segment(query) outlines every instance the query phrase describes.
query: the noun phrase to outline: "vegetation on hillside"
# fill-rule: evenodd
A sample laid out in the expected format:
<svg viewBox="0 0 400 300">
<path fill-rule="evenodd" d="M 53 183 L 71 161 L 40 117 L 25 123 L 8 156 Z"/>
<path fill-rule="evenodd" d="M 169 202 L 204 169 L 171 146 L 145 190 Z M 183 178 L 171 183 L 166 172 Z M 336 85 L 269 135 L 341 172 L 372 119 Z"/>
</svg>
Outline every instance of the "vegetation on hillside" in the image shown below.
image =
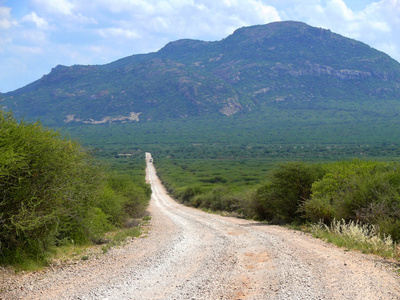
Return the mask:
<svg viewBox="0 0 400 300">
<path fill-rule="evenodd" d="M 19 263 L 25 260 L 45 261 L 51 247 L 68 243 L 79 244 L 100 242 L 105 232 L 118 226 L 122 226 L 125 219 L 138 217 L 142 214 L 149 200 L 150 192 L 148 187 L 136 184 L 127 177 L 106 172 L 79 144 L 64 137 L 59 133 L 42 126 L 39 122 L 31 123 L 16 121 L 12 114 L 0 111 L 0 263 Z"/>
<path fill-rule="evenodd" d="M 310 108 L 323 111 L 328 109 L 334 114 L 364 114 L 365 110 L 374 112 L 382 107 L 398 113 L 398 105 L 400 74 L 400 64 L 387 55 L 359 42 L 320 28 L 311 27 L 304 23 L 288 21 L 241 28 L 225 39 L 214 42 L 183 40 L 169 43 L 158 52 L 127 57 L 106 65 L 88 66 L 57 66 L 49 74 L 21 89 L 0 96 L 1 105 L 13 110 L 19 116 L 34 119 L 39 118 L 48 125 L 61 126 L 66 122 L 75 123 L 101 121 L 106 117 L 128 117 L 132 113 L 141 113 L 137 116 L 141 122 L 172 118 L 236 116 L 266 110 L 280 103 L 282 109 L 278 114 L 293 113 Z"/>
</svg>

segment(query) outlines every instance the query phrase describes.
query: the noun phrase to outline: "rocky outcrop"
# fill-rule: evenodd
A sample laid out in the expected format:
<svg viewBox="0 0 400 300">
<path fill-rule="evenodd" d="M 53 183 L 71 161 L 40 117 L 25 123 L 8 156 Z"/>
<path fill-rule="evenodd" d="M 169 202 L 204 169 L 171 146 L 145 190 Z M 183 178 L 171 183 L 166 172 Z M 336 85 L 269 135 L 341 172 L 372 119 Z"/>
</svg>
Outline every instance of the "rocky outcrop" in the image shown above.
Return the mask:
<svg viewBox="0 0 400 300">
<path fill-rule="evenodd" d="M 226 103 L 222 109 L 220 109 L 220 113 L 225 114 L 223 115 L 229 116 L 235 114 L 240 111 L 244 109 L 243 108 L 238 101 L 238 97 L 236 96 L 237 97 L 227 99 Z"/>
<path fill-rule="evenodd" d="M 118 122 L 126 122 L 139 121 L 139 115 L 142 113 L 138 112 L 140 113 L 131 112 L 129 116 L 121 116 L 113 117 L 107 116 L 97 121 L 93 119 L 85 120 L 86 121 L 79 119 L 81 118 L 76 118 L 76 115 L 67 115 L 64 121 L 64 123 L 77 122 L 79 122 L 87 124 L 100 124 Z"/>
<path fill-rule="evenodd" d="M 287 68 L 288 73 L 293 76 L 321 76 L 325 75 L 332 76 L 338 78 L 342 80 L 356 80 L 365 79 L 373 76 L 374 75 L 370 72 L 355 70 L 345 69 L 337 70 L 329 66 L 317 64 L 308 63 L 306 63 L 304 68 L 297 70 L 292 70 Z M 280 66 L 278 67 L 281 69 L 284 67 Z"/>
</svg>

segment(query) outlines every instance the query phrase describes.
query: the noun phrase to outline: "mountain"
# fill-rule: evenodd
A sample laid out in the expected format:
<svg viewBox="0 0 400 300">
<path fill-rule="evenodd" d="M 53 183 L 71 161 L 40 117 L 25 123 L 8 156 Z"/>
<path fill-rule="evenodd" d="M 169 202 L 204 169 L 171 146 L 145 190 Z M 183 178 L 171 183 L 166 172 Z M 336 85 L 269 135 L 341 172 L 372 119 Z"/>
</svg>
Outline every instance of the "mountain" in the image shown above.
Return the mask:
<svg viewBox="0 0 400 300">
<path fill-rule="evenodd" d="M 234 33 L 221 41 L 209 42 L 185 39 L 169 43 L 157 52 L 130 56 L 105 65 L 91 65 L 57 66 L 40 79 L 20 89 L 0 95 L 0 105 L 7 110 L 11 109 L 17 117 L 28 119 L 41 119 L 44 124 L 55 125 L 85 123 L 96 124 L 114 122 L 143 121 L 200 116 L 235 116 L 266 111 L 271 107 L 281 107 L 287 110 L 307 108 L 342 110 L 356 109 L 373 114 L 376 108 L 395 101 L 396 111 L 400 97 L 400 64 L 385 54 L 355 40 L 347 38 L 324 29 L 312 27 L 300 22 L 286 21 L 237 29 Z"/>
</svg>

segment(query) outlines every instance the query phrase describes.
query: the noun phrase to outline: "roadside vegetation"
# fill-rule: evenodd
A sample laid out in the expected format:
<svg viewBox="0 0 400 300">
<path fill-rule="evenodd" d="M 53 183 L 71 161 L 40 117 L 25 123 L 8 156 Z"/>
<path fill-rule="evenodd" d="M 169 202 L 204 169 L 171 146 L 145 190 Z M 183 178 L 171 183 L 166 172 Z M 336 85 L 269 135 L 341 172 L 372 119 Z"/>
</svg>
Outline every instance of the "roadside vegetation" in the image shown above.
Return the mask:
<svg viewBox="0 0 400 300">
<path fill-rule="evenodd" d="M 390 235 L 380 234 L 379 225 L 363 224 L 358 221 L 351 221 L 347 222 L 344 220 L 334 220 L 328 225 L 322 222 L 311 225 L 311 231 L 314 236 L 336 245 L 350 249 L 357 249 L 364 253 L 370 253 L 380 255 L 384 257 L 395 257 L 399 258 L 400 254 L 396 245 Z"/>
<path fill-rule="evenodd" d="M 160 176 L 170 193 L 184 204 L 204 209 L 276 224 L 290 224 L 305 225 L 316 236 L 345 247 L 358 249 L 367 253 L 375 253 L 385 256 L 400 256 L 396 251 L 396 244 L 400 239 L 400 164 L 396 162 L 353 160 L 334 162 L 276 162 L 264 160 L 214 161 L 162 160 L 156 163 Z"/>
<path fill-rule="evenodd" d="M 104 234 L 109 231 L 124 228 L 130 219 L 142 217 L 149 201 L 150 189 L 143 183 L 133 182 L 129 176 L 109 171 L 100 165 L 80 144 L 65 137 L 59 133 L 42 126 L 39 122 L 31 123 L 16 120 L 11 113 L 0 112 L 0 264 L 9 264 L 21 266 L 46 264 L 50 254 L 56 247 L 68 245 L 85 245 L 105 242 Z"/>
</svg>

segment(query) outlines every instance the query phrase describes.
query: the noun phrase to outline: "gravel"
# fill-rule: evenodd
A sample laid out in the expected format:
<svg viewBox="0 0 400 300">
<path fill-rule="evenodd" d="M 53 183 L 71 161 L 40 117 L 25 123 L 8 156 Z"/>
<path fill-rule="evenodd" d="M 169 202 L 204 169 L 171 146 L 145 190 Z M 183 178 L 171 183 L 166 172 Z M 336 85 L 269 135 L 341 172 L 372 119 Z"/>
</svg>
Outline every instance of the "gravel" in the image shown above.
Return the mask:
<svg viewBox="0 0 400 300">
<path fill-rule="evenodd" d="M 149 234 L 137 239 L 131 239 L 123 246 L 112 249 L 104 255 L 92 255 L 88 260 L 52 267 L 40 272 L 16 274 L 7 269 L 0 269 L 0 299 L 83 299 L 222 299 L 400 299 L 400 279 L 394 270 L 395 263 L 378 257 L 344 250 L 300 232 L 240 219 L 209 214 L 178 204 L 168 196 L 157 177 L 153 165 L 148 163 L 147 179 L 152 185 L 153 195 L 149 210 L 152 216 Z"/>
</svg>

